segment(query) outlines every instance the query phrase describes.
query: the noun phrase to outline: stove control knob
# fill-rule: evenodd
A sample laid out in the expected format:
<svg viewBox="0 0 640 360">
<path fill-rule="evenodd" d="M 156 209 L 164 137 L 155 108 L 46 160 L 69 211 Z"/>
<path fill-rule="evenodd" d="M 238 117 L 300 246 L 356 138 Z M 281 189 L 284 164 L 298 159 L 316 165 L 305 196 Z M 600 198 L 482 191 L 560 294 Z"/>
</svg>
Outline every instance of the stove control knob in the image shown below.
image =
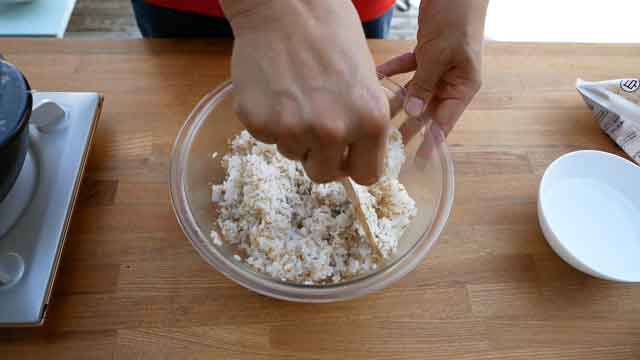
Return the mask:
<svg viewBox="0 0 640 360">
<path fill-rule="evenodd" d="M 30 122 L 37 130 L 43 133 L 49 133 L 61 130 L 66 127 L 66 112 L 62 107 L 53 101 L 46 99 L 39 103 L 32 111 Z"/>
<path fill-rule="evenodd" d="M 20 280 L 24 273 L 24 269 L 25 267 L 24 262 L 21 256 L 15 253 L 8 253 L 4 254 L 0 254 L 0 289 L 7 288 L 15 284 Z"/>
</svg>

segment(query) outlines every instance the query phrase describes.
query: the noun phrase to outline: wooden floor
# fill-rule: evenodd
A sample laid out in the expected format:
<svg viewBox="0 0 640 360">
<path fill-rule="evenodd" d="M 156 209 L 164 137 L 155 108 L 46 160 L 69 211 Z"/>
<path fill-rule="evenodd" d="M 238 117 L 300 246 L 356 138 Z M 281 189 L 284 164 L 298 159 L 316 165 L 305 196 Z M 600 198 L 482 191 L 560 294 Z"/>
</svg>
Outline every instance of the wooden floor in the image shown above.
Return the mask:
<svg viewBox="0 0 640 360">
<path fill-rule="evenodd" d="M 65 37 L 84 38 L 137 38 L 141 36 L 134 18 L 130 0 L 78 0 L 70 21 Z M 417 17 L 419 0 L 412 0 L 413 5 L 408 12 L 397 11 L 392 21 L 392 26 L 389 38 L 394 39 L 414 39 L 417 29 Z"/>
</svg>

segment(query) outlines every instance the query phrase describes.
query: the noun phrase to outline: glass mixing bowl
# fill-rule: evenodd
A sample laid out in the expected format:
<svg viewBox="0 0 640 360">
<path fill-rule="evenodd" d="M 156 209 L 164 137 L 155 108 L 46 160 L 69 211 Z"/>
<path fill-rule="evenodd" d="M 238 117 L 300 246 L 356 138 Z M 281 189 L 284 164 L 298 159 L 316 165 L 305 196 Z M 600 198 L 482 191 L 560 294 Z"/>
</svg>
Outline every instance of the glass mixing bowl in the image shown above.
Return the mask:
<svg viewBox="0 0 640 360">
<path fill-rule="evenodd" d="M 258 272 L 243 262 L 235 259 L 233 249 L 226 245 L 216 246 L 212 244 L 211 231 L 218 231 L 216 219 L 217 212 L 211 201 L 211 184 L 223 182 L 225 171 L 220 164 L 221 157 L 228 152 L 228 141 L 245 129 L 233 111 L 233 86 L 231 82 L 226 82 L 203 98 L 188 117 L 177 137 L 172 153 L 170 175 L 170 183 L 172 203 L 182 229 L 200 255 L 212 266 L 229 278 L 243 286 L 261 294 L 285 300 L 307 302 L 328 302 L 353 298 L 385 287 L 402 277 L 415 268 L 431 249 L 444 227 L 452 206 L 454 187 L 453 165 L 446 144 L 434 140 L 443 136 L 439 129 L 433 126 L 426 132 L 427 140 L 435 144 L 428 158 L 416 158 L 415 154 L 422 139 L 421 135 L 415 136 L 406 146 L 407 158 L 400 175 L 400 180 L 416 203 L 418 211 L 399 243 L 397 254 L 374 271 L 337 284 L 323 285 L 307 285 L 288 283 Z M 384 77 L 380 82 L 393 108 L 399 108 L 404 98 L 404 88 Z M 392 118 L 393 126 L 399 126 L 407 120 L 407 116 L 402 110 Z"/>
</svg>

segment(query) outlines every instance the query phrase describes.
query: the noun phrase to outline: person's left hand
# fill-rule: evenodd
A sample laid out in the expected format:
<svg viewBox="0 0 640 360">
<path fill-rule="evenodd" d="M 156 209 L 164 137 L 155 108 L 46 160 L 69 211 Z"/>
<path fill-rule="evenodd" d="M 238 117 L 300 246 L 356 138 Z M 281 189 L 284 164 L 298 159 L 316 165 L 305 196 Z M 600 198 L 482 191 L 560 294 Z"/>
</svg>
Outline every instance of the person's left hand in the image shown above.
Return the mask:
<svg viewBox="0 0 640 360">
<path fill-rule="evenodd" d="M 404 104 L 405 111 L 414 119 L 432 119 L 446 135 L 452 130 L 455 124 L 480 88 L 481 84 L 481 61 L 484 32 L 484 23 L 488 1 L 478 0 L 431 0 L 422 2 L 419 19 L 418 43 L 414 51 L 396 57 L 377 67 L 378 73 L 388 77 L 401 73 L 416 72 L 407 86 L 407 98 Z M 430 150 L 426 140 L 417 153 L 425 156 Z"/>
</svg>

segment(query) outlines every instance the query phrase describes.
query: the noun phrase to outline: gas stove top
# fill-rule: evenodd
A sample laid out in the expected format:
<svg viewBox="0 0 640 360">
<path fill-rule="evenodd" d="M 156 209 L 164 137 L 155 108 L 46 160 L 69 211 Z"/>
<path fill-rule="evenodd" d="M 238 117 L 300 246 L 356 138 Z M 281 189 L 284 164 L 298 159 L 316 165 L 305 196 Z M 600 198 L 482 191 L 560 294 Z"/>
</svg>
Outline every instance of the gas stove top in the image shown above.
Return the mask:
<svg viewBox="0 0 640 360">
<path fill-rule="evenodd" d="M 43 323 L 71 216 L 102 104 L 102 97 L 95 93 L 33 92 L 34 108 L 31 116 L 29 132 L 29 147 L 26 159 L 18 178 L 5 199 L 0 202 L 0 326 L 35 326 Z"/>
</svg>

